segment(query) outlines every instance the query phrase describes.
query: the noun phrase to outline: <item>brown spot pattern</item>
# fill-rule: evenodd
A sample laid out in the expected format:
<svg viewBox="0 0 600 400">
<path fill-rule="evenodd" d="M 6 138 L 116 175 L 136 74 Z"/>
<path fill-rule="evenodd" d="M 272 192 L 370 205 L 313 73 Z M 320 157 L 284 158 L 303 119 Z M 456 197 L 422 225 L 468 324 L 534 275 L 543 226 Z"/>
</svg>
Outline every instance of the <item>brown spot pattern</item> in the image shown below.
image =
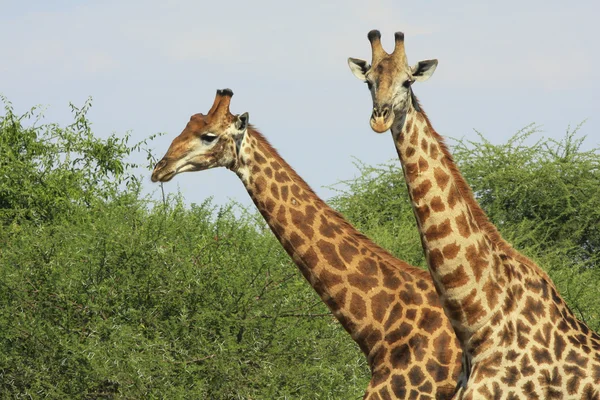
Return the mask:
<svg viewBox="0 0 600 400">
<path fill-rule="evenodd" d="M 442 200 L 440 196 L 436 196 L 431 199 L 430 205 L 432 210 L 436 212 L 441 212 L 445 210 L 445 205 Z"/>
<path fill-rule="evenodd" d="M 439 188 L 443 191 L 444 191 L 449 181 L 450 177 L 450 175 L 443 170 L 443 169 L 439 167 L 435 167 L 434 170 L 434 177 Z"/>
<path fill-rule="evenodd" d="M 467 238 L 471 235 L 471 231 L 470 226 L 467 221 L 467 219 L 465 214 L 464 211 L 461 215 L 456 218 L 456 222 L 458 230 L 461 236 L 465 238 Z"/>
<path fill-rule="evenodd" d="M 331 243 L 322 239 L 317 242 L 317 246 L 319 250 L 325 259 L 332 267 L 342 271 L 346 271 L 346 266 L 340 258 L 334 245 Z"/>
<path fill-rule="evenodd" d="M 419 172 L 426 172 L 429 166 L 428 162 L 422 157 L 420 157 L 418 162 Z"/>
<path fill-rule="evenodd" d="M 453 271 L 443 276 L 441 279 L 442 286 L 443 284 L 446 289 L 451 289 L 460 287 L 465 285 L 469 282 L 469 278 L 463 266 L 461 265 Z"/>
<path fill-rule="evenodd" d="M 358 253 L 358 249 L 354 246 L 350 244 L 347 240 L 344 240 L 340 245 L 340 253 L 342 257 L 346 263 L 350 263 Z"/>
<path fill-rule="evenodd" d="M 431 181 L 427 180 L 423 182 L 420 185 L 415 188 L 413 188 L 411 192 L 413 200 L 413 203 L 419 203 L 432 187 Z"/>
<path fill-rule="evenodd" d="M 431 212 L 430 208 L 428 204 L 425 204 L 421 206 L 417 206 L 415 209 L 416 215 L 419 221 L 420 225 L 420 226 L 424 226 L 425 223 L 431 214 Z"/>
<path fill-rule="evenodd" d="M 447 219 L 440 224 L 431 226 L 424 232 L 425 236 L 428 241 L 433 241 L 442 239 L 452 234 L 451 224 L 449 219 Z"/>
<path fill-rule="evenodd" d="M 360 296 L 355 293 L 352 295 L 352 299 L 350 305 L 350 312 L 359 320 L 363 320 L 366 316 L 366 305 L 364 301 Z"/>
<path fill-rule="evenodd" d="M 450 260 L 454 259 L 457 255 L 461 248 L 462 247 L 455 243 L 447 244 L 442 250 L 442 252 L 445 259 Z"/>
</svg>

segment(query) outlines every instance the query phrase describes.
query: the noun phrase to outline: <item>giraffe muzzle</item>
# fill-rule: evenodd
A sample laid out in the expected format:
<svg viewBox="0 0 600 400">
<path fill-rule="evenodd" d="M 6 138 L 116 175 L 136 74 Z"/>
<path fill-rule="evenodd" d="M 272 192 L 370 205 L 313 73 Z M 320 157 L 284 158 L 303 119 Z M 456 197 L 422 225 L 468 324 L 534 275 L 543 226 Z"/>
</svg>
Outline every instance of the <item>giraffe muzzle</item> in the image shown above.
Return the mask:
<svg viewBox="0 0 600 400">
<path fill-rule="evenodd" d="M 175 175 L 172 173 L 168 173 L 170 172 L 163 169 L 167 166 L 168 162 L 165 158 L 164 158 L 158 162 L 155 167 L 152 174 L 151 178 L 152 182 L 157 182 L 159 181 L 164 182 L 169 180 Z"/>
<path fill-rule="evenodd" d="M 390 129 L 392 125 L 394 118 L 394 114 L 390 105 L 385 105 L 381 106 L 374 106 L 371 117 L 370 122 L 371 127 L 375 132 L 382 133 Z"/>
</svg>

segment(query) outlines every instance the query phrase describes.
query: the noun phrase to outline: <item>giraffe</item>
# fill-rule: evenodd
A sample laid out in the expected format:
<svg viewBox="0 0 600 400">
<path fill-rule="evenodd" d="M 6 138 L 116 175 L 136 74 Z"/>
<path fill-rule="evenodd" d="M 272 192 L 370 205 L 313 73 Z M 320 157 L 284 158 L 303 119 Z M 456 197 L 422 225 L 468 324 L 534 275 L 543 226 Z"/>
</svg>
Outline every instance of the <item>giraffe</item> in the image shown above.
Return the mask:
<svg viewBox="0 0 600 400">
<path fill-rule="evenodd" d="M 350 57 L 347 62 L 355 76 L 367 83 L 373 102 L 370 126 L 377 133 L 391 131 L 404 174 L 430 272 L 446 313 L 450 320 L 463 350 L 463 366 L 455 398 L 474 399 L 600 399 L 600 337 L 577 319 L 561 297 L 548 275 L 533 262 L 514 249 L 504 240 L 476 201 L 472 192 L 453 160 L 443 139 L 434 129 L 413 93 L 412 83 L 429 79 L 437 66 L 437 60 L 424 60 L 409 68 L 406 57 L 403 32 L 395 32 L 395 48 L 391 55 L 382 48 L 379 31 L 373 30 L 368 35 L 372 50 L 372 63 Z"/>
<path fill-rule="evenodd" d="M 180 135 L 174 139 L 163 159 L 156 164 L 151 180 L 165 182 L 182 172 L 203 170 L 221 166 L 235 172 L 241 180 L 255 204 L 275 235 L 301 272 L 364 353 L 370 366 L 372 377 L 364 395 L 364 399 L 448 399 L 453 394 L 460 369 L 461 355 L 459 344 L 443 311 L 428 272 L 412 266 L 392 256 L 359 232 L 322 201 L 256 129 L 248 124 L 249 114 L 233 115 L 229 110 L 232 90 L 219 90 L 208 114 L 194 114 Z"/>
</svg>

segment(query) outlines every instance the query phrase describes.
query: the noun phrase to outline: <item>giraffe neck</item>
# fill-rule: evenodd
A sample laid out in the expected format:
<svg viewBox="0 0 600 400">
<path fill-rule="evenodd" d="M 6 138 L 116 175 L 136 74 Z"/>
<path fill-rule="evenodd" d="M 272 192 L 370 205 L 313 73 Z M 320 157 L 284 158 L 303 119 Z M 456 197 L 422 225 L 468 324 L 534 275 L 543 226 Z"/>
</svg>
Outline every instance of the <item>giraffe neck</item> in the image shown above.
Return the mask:
<svg viewBox="0 0 600 400">
<path fill-rule="evenodd" d="M 475 200 L 470 188 L 458 170 L 441 137 L 435 132 L 425 114 L 410 107 L 410 111 L 399 118 L 392 129 L 392 133 L 408 187 L 430 271 L 446 312 L 463 346 L 478 329 L 485 325 L 498 309 L 505 294 L 503 287 L 505 283 L 500 273 L 501 263 L 499 249 L 509 248 Z"/>
<path fill-rule="evenodd" d="M 349 224 L 336 212 L 326 205 L 277 153 L 260 133 L 249 128 L 239 148 L 239 159 L 235 171 L 244 184 L 253 201 L 277 238 L 308 281 L 367 356 L 371 365 L 381 339 L 372 328 L 374 323 L 381 325 L 381 321 L 373 321 L 372 315 L 378 314 L 387 315 L 387 311 L 394 303 L 393 285 L 400 285 L 398 276 L 412 275 L 421 276 L 421 271 L 394 258 L 364 236 Z M 403 319 L 400 314 L 396 318 L 400 324 Z M 396 270 L 386 269 L 392 265 Z"/>
<path fill-rule="evenodd" d="M 578 320 L 561 297 L 548 275 L 534 263 L 513 249 L 500 235 L 477 203 L 470 188 L 458 170 L 441 137 L 434 131 L 425 114 L 412 108 L 395 122 L 392 132 L 409 191 L 431 275 L 446 313 L 452 324 L 463 351 L 463 369 L 456 398 L 473 398 L 486 393 L 497 397 L 548 398 L 550 385 L 554 393 L 568 393 L 575 398 L 585 397 L 583 393 L 594 393 L 600 383 L 600 337 Z M 590 375 L 575 386 L 570 386 L 574 380 L 569 363 L 576 363 L 583 369 L 599 371 L 594 376 Z M 524 371 L 524 365 L 533 365 L 529 373 L 518 376 L 512 383 L 509 371 Z M 547 384 L 549 374 L 553 374 L 552 384 Z"/>
</svg>

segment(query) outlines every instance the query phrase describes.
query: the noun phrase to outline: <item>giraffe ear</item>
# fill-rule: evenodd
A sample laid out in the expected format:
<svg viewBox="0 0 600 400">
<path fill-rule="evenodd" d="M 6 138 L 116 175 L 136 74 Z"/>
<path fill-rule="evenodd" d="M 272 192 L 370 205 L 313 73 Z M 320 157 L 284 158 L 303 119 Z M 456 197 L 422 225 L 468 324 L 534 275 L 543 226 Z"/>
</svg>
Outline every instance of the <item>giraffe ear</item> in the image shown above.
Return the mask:
<svg viewBox="0 0 600 400">
<path fill-rule="evenodd" d="M 237 116 L 236 117 L 235 122 L 235 126 L 237 130 L 241 131 L 245 131 L 247 129 L 249 118 L 249 114 L 246 112 L 242 114 Z"/>
<path fill-rule="evenodd" d="M 425 81 L 430 78 L 433 74 L 438 64 L 438 59 L 433 59 L 431 60 L 427 60 L 419 61 L 416 65 L 412 67 L 412 75 L 415 80 L 421 82 Z"/>
<path fill-rule="evenodd" d="M 365 73 L 369 70 L 371 66 L 366 61 L 358 59 L 352 58 L 348 58 L 348 64 L 353 74 L 359 79 L 363 81 L 366 81 Z"/>
</svg>

